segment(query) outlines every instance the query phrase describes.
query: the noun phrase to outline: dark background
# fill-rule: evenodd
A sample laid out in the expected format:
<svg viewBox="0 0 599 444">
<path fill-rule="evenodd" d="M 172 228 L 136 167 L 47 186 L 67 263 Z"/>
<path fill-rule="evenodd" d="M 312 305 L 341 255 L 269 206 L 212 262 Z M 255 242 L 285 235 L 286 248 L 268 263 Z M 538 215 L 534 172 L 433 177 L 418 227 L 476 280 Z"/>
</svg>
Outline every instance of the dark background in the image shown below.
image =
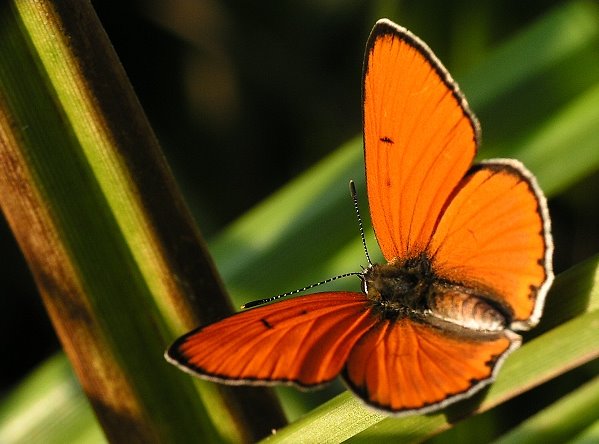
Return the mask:
<svg viewBox="0 0 599 444">
<path fill-rule="evenodd" d="M 166 156 L 204 235 L 208 238 L 281 186 L 361 131 L 360 84 L 364 45 L 371 27 L 378 18 L 386 15 L 416 33 L 427 42 L 457 79 L 490 50 L 560 2 L 552 1 L 503 2 L 491 1 L 475 5 L 466 1 L 323 1 L 253 2 L 177 0 L 173 1 L 143 0 L 115 2 L 97 1 L 93 3 L 162 144 Z M 0 300 L 0 331 L 5 359 L 0 371 L 0 391 L 6 391 L 35 366 L 60 348 L 26 265 L 3 218 L 0 223 L 0 250 L 3 296 Z M 558 272 L 595 252 L 597 205 L 589 209 L 587 199 L 558 198 L 551 201 L 557 250 L 555 267 Z M 569 192 L 580 195 L 583 189 L 597 188 L 597 174 Z M 484 134 L 487 116 L 481 116 Z"/>
</svg>

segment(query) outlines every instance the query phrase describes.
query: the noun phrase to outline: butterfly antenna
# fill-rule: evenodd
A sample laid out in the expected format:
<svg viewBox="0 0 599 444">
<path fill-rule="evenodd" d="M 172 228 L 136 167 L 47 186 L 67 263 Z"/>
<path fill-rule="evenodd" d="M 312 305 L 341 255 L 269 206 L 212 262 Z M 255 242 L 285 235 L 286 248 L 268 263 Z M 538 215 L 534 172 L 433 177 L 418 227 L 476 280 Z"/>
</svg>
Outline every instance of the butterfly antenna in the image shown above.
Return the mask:
<svg viewBox="0 0 599 444">
<path fill-rule="evenodd" d="M 364 251 L 368 262 L 371 267 L 372 265 L 371 258 L 370 258 L 366 243 L 365 237 L 362 220 L 360 214 L 358 202 L 357 193 L 353 179 L 349 183 L 351 196 L 353 201 L 354 207 L 358 221 L 359 229 Z"/>
<path fill-rule="evenodd" d="M 314 284 L 298 289 L 268 298 L 252 301 L 241 306 L 241 309 L 246 309 L 269 303 L 282 298 L 306 291 L 315 287 L 343 278 L 355 275 L 361 277 L 364 272 L 350 272 L 335 276 Z M 372 263 L 367 249 L 365 237 L 362 220 L 360 215 L 358 202 L 357 193 L 353 180 L 350 180 L 349 185 L 352 199 L 358 222 L 360 234 L 365 254 L 370 267 Z"/>
<path fill-rule="evenodd" d="M 362 273 L 360 272 L 351 272 L 329 278 L 320 282 L 312 284 L 308 286 L 275 296 L 268 298 L 252 301 L 245 304 L 241 306 L 241 309 L 245 309 L 250 308 L 272 302 L 281 298 L 293 295 L 298 293 L 303 292 L 318 286 L 329 283 L 336 280 L 347 277 L 356 275 L 361 277 Z"/>
</svg>

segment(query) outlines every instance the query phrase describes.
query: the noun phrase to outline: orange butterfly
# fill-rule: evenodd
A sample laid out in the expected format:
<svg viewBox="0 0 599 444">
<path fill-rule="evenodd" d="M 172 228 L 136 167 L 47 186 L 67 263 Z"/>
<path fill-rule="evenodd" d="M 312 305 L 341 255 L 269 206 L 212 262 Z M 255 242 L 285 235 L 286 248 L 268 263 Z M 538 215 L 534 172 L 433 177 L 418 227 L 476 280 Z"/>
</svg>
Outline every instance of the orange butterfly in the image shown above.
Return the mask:
<svg viewBox="0 0 599 444">
<path fill-rule="evenodd" d="M 473 394 L 492 381 L 506 356 L 520 345 L 522 339 L 512 330 L 527 330 L 539 322 L 546 294 L 553 279 L 551 261 L 553 248 L 546 201 L 533 176 L 519 161 L 502 159 L 488 161 L 472 166 L 480 137 L 478 123 L 453 79 L 424 42 L 403 28 L 386 19 L 376 22 L 367 44 L 363 77 L 363 124 L 368 197 L 376 238 L 388 263 L 371 265 L 360 274 L 364 292 L 321 292 L 251 309 L 191 332 L 178 339 L 166 353 L 166 358 L 186 371 L 203 378 L 231 384 L 293 384 L 304 388 L 325 384 L 341 374 L 348 386 L 368 405 L 395 415 L 432 412 Z"/>
</svg>

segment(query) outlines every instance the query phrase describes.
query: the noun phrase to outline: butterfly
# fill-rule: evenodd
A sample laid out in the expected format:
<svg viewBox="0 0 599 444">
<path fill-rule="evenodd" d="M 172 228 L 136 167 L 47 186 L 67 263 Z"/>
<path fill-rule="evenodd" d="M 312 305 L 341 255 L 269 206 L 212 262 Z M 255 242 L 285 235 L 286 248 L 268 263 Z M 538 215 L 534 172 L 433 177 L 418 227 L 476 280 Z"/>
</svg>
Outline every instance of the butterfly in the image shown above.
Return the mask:
<svg viewBox="0 0 599 444">
<path fill-rule="evenodd" d="M 176 340 L 164 355 L 168 361 L 197 376 L 227 384 L 291 384 L 304 388 L 320 387 L 340 375 L 348 387 L 369 406 L 395 416 L 435 411 L 469 396 L 492 382 L 506 357 L 522 343 L 515 330 L 526 330 L 538 324 L 547 292 L 553 280 L 550 222 L 545 198 L 533 175 L 519 161 L 504 159 L 491 160 L 472 165 L 480 140 L 479 124 L 454 80 L 426 44 L 412 33 L 387 19 L 377 21 L 367 42 L 363 74 L 363 128 L 368 200 L 375 234 L 386 263 L 371 264 L 360 273 L 362 292 L 334 291 L 311 294 L 249 309 L 191 332 Z"/>
</svg>

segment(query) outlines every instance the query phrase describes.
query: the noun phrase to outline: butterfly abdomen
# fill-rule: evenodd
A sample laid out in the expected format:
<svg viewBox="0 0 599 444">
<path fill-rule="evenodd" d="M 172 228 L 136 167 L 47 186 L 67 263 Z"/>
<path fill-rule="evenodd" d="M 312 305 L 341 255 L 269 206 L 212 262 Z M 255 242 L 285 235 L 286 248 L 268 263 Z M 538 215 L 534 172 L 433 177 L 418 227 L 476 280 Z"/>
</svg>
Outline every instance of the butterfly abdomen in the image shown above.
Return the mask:
<svg viewBox="0 0 599 444">
<path fill-rule="evenodd" d="M 387 264 L 376 264 L 367 269 L 364 274 L 364 291 L 374 307 L 383 319 L 398 319 L 404 317 L 420 317 L 425 311 L 440 319 L 474 330 L 498 331 L 506 328 L 506 316 L 491 302 L 491 298 L 486 298 L 482 295 L 475 294 L 458 284 L 454 284 L 438 277 L 427 254 L 424 253 L 416 257 L 405 260 L 397 259 Z"/>
<path fill-rule="evenodd" d="M 507 324 L 506 317 L 501 310 L 488 301 L 483 298 L 473 294 L 460 286 L 444 286 L 435 285 L 430 297 L 427 305 L 433 315 L 444 320 L 454 323 L 473 330 L 496 331 L 500 331 L 505 329 Z"/>
</svg>

